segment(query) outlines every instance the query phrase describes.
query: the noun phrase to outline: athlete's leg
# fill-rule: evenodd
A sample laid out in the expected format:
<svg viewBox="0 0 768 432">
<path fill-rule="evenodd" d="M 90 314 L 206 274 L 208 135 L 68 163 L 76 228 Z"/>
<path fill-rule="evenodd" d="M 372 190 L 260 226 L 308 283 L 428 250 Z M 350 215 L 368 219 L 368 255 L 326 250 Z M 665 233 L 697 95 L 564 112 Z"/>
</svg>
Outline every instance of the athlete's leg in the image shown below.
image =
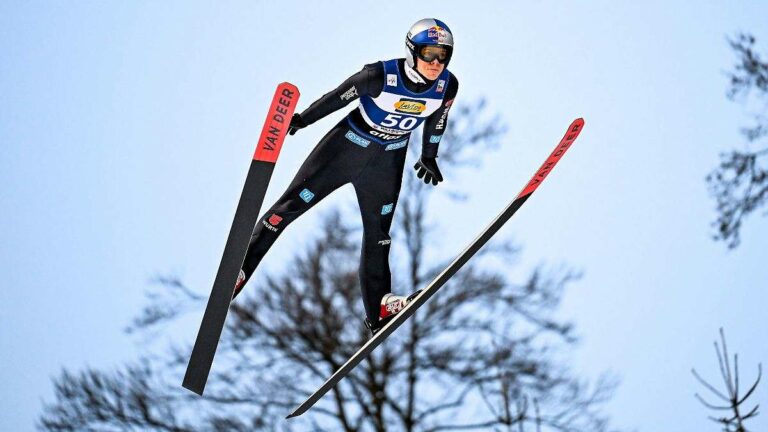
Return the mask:
<svg viewBox="0 0 768 432">
<path fill-rule="evenodd" d="M 366 314 L 373 323 L 378 321 L 381 301 L 385 294 L 391 292 L 391 276 L 389 264 L 390 239 L 390 229 L 401 185 L 406 151 L 404 147 L 399 149 L 388 151 L 381 150 L 353 182 L 359 203 L 364 229 L 359 273 Z"/>
<path fill-rule="evenodd" d="M 288 225 L 336 189 L 351 180 L 365 164 L 367 155 L 364 149 L 350 143 L 344 136 L 347 130 L 346 122 L 342 122 L 331 130 L 318 144 L 309 155 L 284 193 L 270 209 L 260 219 L 253 232 L 243 266 L 244 277 L 239 281 L 235 296 L 251 276 L 267 252 Z"/>
</svg>

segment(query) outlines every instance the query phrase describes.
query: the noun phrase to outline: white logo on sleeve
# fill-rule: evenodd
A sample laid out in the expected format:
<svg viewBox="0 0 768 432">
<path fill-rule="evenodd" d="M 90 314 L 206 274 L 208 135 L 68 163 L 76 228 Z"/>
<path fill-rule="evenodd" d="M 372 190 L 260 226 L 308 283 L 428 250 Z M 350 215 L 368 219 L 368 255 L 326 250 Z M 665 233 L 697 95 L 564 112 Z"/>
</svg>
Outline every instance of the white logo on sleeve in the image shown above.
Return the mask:
<svg viewBox="0 0 768 432">
<path fill-rule="evenodd" d="M 347 101 L 353 98 L 358 95 L 357 91 L 355 86 L 352 86 L 351 88 L 341 95 L 341 99 Z"/>
</svg>

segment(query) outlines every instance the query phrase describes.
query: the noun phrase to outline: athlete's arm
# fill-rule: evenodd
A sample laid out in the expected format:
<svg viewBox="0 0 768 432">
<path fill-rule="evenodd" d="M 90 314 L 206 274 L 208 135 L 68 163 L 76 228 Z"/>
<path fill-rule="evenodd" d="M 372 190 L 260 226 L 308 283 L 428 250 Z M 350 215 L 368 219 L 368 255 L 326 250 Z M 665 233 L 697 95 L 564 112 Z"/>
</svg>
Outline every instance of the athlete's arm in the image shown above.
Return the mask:
<svg viewBox="0 0 768 432">
<path fill-rule="evenodd" d="M 414 166 L 418 177 L 428 184 L 429 183 L 436 185 L 443 180 L 443 178 L 436 161 L 440 141 L 447 126 L 448 114 L 458 91 L 458 82 L 455 77 L 451 74 L 444 98 L 441 107 L 427 118 L 424 124 L 422 147 L 422 152 L 420 157 Z"/>
<path fill-rule="evenodd" d="M 424 158 L 437 158 L 439 143 L 446 129 L 448 120 L 448 114 L 458 91 L 459 83 L 453 74 L 451 74 L 448 83 L 445 95 L 441 107 L 427 118 L 424 123 L 424 127 L 422 135 L 422 151 L 421 156 Z"/>
<path fill-rule="evenodd" d="M 312 104 L 299 115 L 307 126 L 313 123 L 347 105 L 352 101 L 363 95 L 369 95 L 376 98 L 382 91 L 384 84 L 384 68 L 381 62 L 365 65 L 362 69 L 345 80 L 340 86 L 324 95 Z"/>
</svg>

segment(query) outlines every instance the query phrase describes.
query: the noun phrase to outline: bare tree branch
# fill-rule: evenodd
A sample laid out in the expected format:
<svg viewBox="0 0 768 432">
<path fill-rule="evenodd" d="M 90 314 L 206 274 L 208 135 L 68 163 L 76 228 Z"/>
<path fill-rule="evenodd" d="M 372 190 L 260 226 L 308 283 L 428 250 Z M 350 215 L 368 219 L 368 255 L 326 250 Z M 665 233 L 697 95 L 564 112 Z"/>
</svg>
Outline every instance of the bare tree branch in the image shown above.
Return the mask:
<svg viewBox="0 0 768 432">
<path fill-rule="evenodd" d="M 759 383 L 762 373 L 762 366 L 758 363 L 758 377 L 744 396 L 739 396 L 739 388 L 738 355 L 734 354 L 733 372 L 730 364 L 724 331 L 720 327 L 721 346 L 715 341 L 715 348 L 721 375 L 723 379 L 727 395 L 717 389 L 701 377 L 693 368 L 692 373 L 697 380 L 706 388 L 725 403 L 725 405 L 716 405 L 708 402 L 696 392 L 695 396 L 706 408 L 716 411 L 731 411 L 732 417 L 709 417 L 712 421 L 722 424 L 725 432 L 748 432 L 744 424 L 745 420 L 755 417 L 758 413 L 758 404 L 745 414 L 742 413 L 742 407 L 747 399 L 754 391 Z"/>
<path fill-rule="evenodd" d="M 732 100 L 745 101 L 750 95 L 759 101 L 762 111 L 754 116 L 756 122 L 754 126 L 742 130 L 749 144 L 745 149 L 721 153 L 719 166 L 706 177 L 710 193 L 715 198 L 717 205 L 717 219 L 712 225 L 717 229 L 714 239 L 725 241 L 729 248 L 737 248 L 741 239 L 740 234 L 743 221 L 748 215 L 765 206 L 768 201 L 768 144 L 758 142 L 768 134 L 768 118 L 765 111 L 768 103 L 768 65 L 754 49 L 755 38 L 747 34 L 741 34 L 728 42 L 738 57 L 738 62 L 730 76 L 730 86 L 727 96 Z"/>
</svg>

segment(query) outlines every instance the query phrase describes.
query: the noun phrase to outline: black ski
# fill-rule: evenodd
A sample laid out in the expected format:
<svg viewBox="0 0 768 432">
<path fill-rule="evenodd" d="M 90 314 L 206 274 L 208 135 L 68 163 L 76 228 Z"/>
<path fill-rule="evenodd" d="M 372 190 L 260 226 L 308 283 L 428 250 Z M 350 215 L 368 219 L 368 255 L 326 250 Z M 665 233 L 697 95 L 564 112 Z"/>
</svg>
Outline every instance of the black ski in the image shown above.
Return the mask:
<svg viewBox="0 0 768 432">
<path fill-rule="evenodd" d="M 218 270 L 188 365 L 183 382 L 183 387 L 202 395 L 225 322 L 239 272 L 243 263 L 251 234 L 258 220 L 261 207 L 283 142 L 300 94 L 294 85 L 284 82 L 277 87 L 250 166 Z"/>
<path fill-rule="evenodd" d="M 506 223 L 525 202 L 542 182 L 578 136 L 584 124 L 584 120 L 580 118 L 573 121 L 565 135 L 545 162 L 519 194 L 462 253 L 425 288 L 399 313 L 362 347 L 304 402 L 295 409 L 287 418 L 295 417 L 304 413 L 351 371 L 357 364 L 367 356 L 434 294 Z"/>
</svg>

